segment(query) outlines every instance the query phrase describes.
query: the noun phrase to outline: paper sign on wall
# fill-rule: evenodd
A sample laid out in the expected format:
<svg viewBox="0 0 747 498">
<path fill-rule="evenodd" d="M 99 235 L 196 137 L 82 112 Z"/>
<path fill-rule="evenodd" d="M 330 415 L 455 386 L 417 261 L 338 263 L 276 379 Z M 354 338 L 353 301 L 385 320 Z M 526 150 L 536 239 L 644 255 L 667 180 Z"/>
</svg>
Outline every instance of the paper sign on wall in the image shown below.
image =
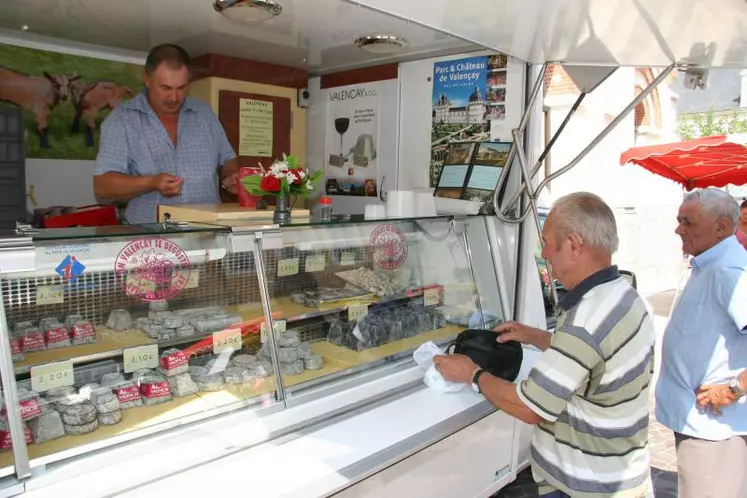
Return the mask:
<svg viewBox="0 0 747 498">
<path fill-rule="evenodd" d="M 272 157 L 273 143 L 273 102 L 250 99 L 239 99 L 240 103 L 239 130 L 239 156 L 267 157 Z"/>
</svg>

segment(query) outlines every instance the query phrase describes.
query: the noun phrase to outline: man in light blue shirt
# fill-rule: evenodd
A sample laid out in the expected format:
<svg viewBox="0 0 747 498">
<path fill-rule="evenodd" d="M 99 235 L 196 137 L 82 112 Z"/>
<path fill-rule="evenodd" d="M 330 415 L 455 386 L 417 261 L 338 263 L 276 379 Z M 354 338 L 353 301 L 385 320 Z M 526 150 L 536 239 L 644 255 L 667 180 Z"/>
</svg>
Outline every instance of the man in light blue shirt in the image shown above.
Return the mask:
<svg viewBox="0 0 747 498">
<path fill-rule="evenodd" d="M 747 402 L 740 381 L 747 367 L 747 254 L 736 238 L 738 207 L 736 201 L 723 191 L 716 189 L 704 189 L 687 195 L 679 210 L 676 233 L 682 238 L 683 252 L 694 256 L 691 276 L 671 317 L 663 338 L 661 369 L 656 391 L 656 417 L 664 425 L 674 431 L 678 460 L 679 498 L 743 498 L 747 496 L 745 476 L 747 469 Z"/>
<path fill-rule="evenodd" d="M 100 146 L 95 168 L 94 189 L 96 196 L 103 199 L 128 202 L 126 217 L 128 222 L 133 224 L 157 222 L 157 205 L 220 203 L 219 185 L 236 194 L 238 165 L 235 154 L 218 119 L 207 104 L 187 96 L 190 80 L 190 59 L 186 51 L 175 45 L 166 44 L 153 48 L 146 61 L 144 79 L 146 89 L 131 100 L 117 107 L 102 124 Z"/>
</svg>

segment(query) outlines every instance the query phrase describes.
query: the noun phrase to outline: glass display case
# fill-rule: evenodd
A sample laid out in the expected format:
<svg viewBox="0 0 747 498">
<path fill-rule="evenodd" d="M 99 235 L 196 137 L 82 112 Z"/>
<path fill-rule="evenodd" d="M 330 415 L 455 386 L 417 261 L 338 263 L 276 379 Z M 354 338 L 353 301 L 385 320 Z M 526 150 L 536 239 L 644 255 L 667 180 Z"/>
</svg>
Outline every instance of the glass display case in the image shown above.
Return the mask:
<svg viewBox="0 0 747 498">
<path fill-rule="evenodd" d="M 243 408 L 267 414 L 292 409 L 308 396 L 314 399 L 413 365 L 412 352 L 427 340 L 444 346 L 466 327 L 494 327 L 506 314 L 487 221 L 483 216 L 390 220 L 358 220 L 266 226 L 232 221 L 231 225 L 183 223 L 36 231 L 0 240 L 2 301 L 0 367 L 3 378 L 2 441 L 0 476 L 26 476 L 37 467 Z"/>
</svg>

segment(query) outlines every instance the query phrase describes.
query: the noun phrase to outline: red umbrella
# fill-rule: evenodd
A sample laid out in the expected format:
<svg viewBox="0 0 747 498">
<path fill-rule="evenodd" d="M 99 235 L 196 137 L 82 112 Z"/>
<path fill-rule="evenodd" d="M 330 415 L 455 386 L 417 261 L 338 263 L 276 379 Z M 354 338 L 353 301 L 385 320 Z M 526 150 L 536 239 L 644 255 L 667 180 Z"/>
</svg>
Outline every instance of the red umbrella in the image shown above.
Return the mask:
<svg viewBox="0 0 747 498">
<path fill-rule="evenodd" d="M 747 134 L 737 134 L 706 137 L 673 143 L 631 148 L 621 155 L 620 164 L 635 163 L 654 173 L 682 184 L 688 191 L 695 188 L 722 187 L 728 184 L 740 185 L 747 184 Z"/>
</svg>

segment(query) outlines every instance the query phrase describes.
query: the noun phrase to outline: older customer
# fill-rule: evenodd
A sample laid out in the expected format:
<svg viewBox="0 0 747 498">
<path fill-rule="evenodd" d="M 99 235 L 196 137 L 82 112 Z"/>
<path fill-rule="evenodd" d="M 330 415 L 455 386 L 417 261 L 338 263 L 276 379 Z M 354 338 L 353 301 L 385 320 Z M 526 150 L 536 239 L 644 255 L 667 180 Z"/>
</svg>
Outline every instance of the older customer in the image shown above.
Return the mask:
<svg viewBox="0 0 747 498">
<path fill-rule="evenodd" d="M 649 490 L 648 417 L 648 387 L 651 380 L 654 328 L 642 299 L 611 264 L 611 258 L 619 245 L 614 214 L 599 197 L 589 193 L 574 193 L 558 200 L 546 219 L 542 233 L 544 243 L 543 256 L 568 292 L 559 303 L 560 313 L 554 334 L 513 322 L 498 326 L 499 341 L 514 340 L 533 345 L 544 351 L 525 380 L 517 386 L 484 372 L 464 355 L 437 356 L 436 365 L 446 379 L 457 382 L 473 382 L 492 404 L 524 422 L 535 425 L 531 451 L 532 471 L 544 497 L 643 497 Z"/>
<path fill-rule="evenodd" d="M 743 200 L 740 206 L 740 213 L 737 231 L 736 234 L 738 240 L 743 247 L 747 250 L 747 200 Z"/>
<path fill-rule="evenodd" d="M 693 256 L 691 276 L 672 314 L 663 338 L 661 370 L 656 389 L 656 417 L 664 425 L 674 431 L 678 462 L 679 497 L 684 498 L 743 498 L 747 496 L 747 488 L 743 488 L 747 466 L 747 402 L 744 396 L 744 383 L 738 378 L 747 365 L 747 254 L 735 237 L 738 210 L 736 200 L 719 189 L 704 189 L 687 195 L 679 209 L 676 232 L 681 238 L 684 252 Z M 731 404 L 724 403 L 730 397 Z"/>
</svg>

